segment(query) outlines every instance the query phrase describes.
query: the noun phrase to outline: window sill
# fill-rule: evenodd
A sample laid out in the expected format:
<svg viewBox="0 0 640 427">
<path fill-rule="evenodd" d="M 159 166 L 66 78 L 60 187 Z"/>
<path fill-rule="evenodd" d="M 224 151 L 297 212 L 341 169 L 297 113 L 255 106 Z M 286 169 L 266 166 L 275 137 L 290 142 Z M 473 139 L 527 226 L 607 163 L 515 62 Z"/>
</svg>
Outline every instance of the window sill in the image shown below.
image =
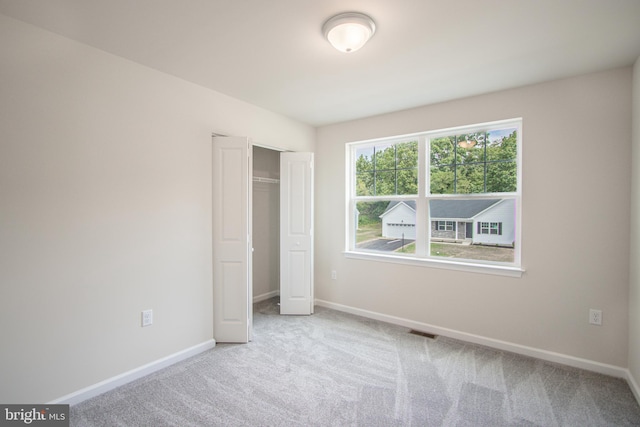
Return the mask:
<svg viewBox="0 0 640 427">
<path fill-rule="evenodd" d="M 520 278 L 525 270 L 519 267 L 511 266 L 483 264 L 469 262 L 446 260 L 430 259 L 393 255 L 349 251 L 345 251 L 344 254 L 346 258 L 376 261 L 418 266 L 477 273 L 514 277 Z"/>
</svg>

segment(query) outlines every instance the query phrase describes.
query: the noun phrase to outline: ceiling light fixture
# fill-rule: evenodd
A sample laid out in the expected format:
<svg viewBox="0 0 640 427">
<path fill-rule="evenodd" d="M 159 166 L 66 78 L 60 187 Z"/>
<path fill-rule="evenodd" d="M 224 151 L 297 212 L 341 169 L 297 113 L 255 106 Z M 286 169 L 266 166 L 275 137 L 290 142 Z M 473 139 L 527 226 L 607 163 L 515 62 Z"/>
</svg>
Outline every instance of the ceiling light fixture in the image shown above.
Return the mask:
<svg viewBox="0 0 640 427">
<path fill-rule="evenodd" d="M 465 149 L 469 149 L 473 147 L 477 144 L 477 141 L 472 139 L 473 140 L 466 139 L 458 142 L 458 146 L 461 148 Z"/>
<path fill-rule="evenodd" d="M 356 12 L 346 12 L 334 16 L 326 21 L 322 27 L 325 38 L 339 51 L 347 53 L 354 52 L 364 46 L 370 38 L 374 35 L 376 27 L 374 21 L 368 16 L 364 14 Z"/>
</svg>

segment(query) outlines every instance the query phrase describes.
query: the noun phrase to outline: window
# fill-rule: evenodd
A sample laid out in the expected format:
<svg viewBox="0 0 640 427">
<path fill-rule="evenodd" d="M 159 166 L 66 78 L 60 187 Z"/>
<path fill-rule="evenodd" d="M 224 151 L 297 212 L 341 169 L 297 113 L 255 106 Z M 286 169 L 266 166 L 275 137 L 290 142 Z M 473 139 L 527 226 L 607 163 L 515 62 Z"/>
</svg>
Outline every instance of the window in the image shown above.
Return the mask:
<svg viewBox="0 0 640 427">
<path fill-rule="evenodd" d="M 453 221 L 437 221 L 437 229 L 440 231 L 453 231 L 454 223 Z"/>
<path fill-rule="evenodd" d="M 356 186 L 355 190 L 357 196 L 372 196 L 417 194 L 418 186 L 418 147 L 417 140 L 397 143 L 382 143 L 356 148 Z"/>
<path fill-rule="evenodd" d="M 478 230 L 479 234 L 489 234 L 502 235 L 502 223 L 500 222 L 480 222 L 482 223 L 478 223 Z"/>
<path fill-rule="evenodd" d="M 416 218 L 415 201 L 409 200 L 399 202 L 386 199 L 371 201 L 356 202 L 356 221 L 357 227 L 354 245 L 360 250 L 377 251 L 388 253 L 398 253 L 402 254 L 415 253 L 416 225 Z"/>
<path fill-rule="evenodd" d="M 406 262 L 408 258 L 432 265 L 436 263 L 454 268 L 472 265 L 504 270 L 520 271 L 520 185 L 521 120 L 517 119 L 399 137 L 347 144 L 349 187 L 347 253 L 351 255 L 382 256 L 387 261 Z"/>
</svg>

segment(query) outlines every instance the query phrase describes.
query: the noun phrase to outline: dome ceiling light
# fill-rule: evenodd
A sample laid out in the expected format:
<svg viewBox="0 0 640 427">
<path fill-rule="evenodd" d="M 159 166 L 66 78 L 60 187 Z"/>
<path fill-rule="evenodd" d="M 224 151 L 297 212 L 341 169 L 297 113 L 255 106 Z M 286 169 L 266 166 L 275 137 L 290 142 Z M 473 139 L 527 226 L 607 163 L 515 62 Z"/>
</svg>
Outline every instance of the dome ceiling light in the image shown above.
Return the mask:
<svg viewBox="0 0 640 427">
<path fill-rule="evenodd" d="M 374 21 L 368 16 L 364 14 L 356 12 L 347 12 L 333 16 L 325 22 L 322 28 L 325 37 L 337 50 L 347 53 L 355 52 L 366 44 L 369 39 L 374 35 L 376 28 Z"/>
</svg>

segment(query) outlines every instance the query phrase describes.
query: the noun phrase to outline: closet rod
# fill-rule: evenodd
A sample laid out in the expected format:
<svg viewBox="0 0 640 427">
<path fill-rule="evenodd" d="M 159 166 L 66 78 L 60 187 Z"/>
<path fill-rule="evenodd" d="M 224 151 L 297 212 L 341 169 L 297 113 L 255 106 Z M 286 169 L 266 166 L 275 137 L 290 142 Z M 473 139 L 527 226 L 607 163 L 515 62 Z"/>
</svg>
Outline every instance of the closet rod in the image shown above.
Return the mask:
<svg viewBox="0 0 640 427">
<path fill-rule="evenodd" d="M 273 184 L 279 184 L 280 180 L 278 179 L 264 177 L 254 176 L 253 179 L 254 182 L 259 182 Z"/>
</svg>

